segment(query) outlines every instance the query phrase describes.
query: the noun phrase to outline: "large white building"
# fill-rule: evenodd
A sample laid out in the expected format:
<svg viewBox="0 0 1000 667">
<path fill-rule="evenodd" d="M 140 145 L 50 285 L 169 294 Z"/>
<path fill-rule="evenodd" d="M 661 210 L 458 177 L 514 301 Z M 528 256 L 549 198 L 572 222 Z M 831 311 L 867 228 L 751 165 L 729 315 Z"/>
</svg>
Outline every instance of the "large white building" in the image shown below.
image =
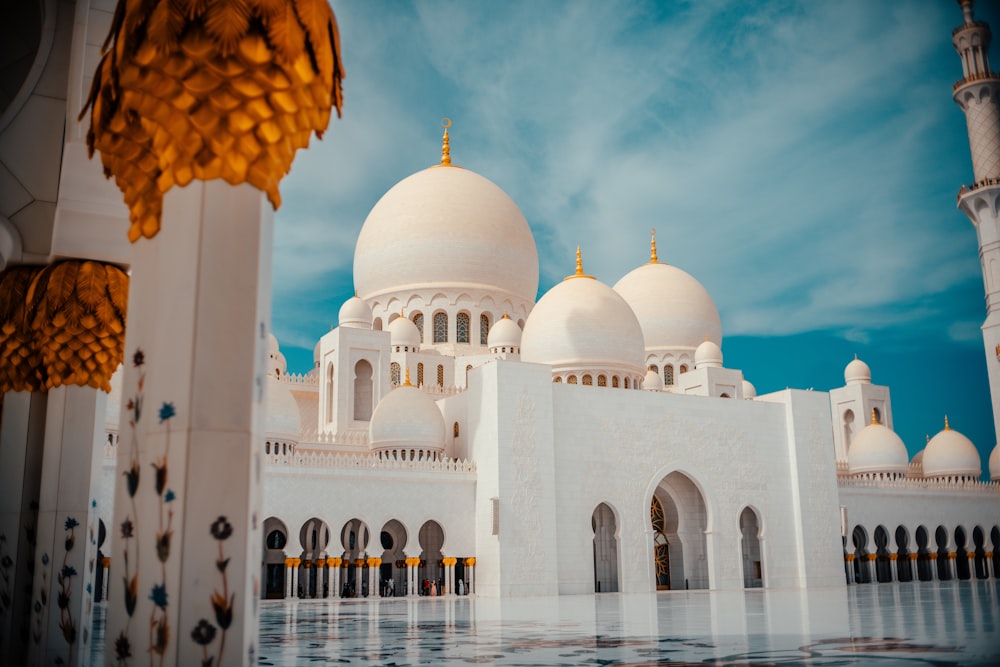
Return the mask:
<svg viewBox="0 0 1000 667">
<path fill-rule="evenodd" d="M 847 362 L 844 386 L 827 392 L 789 390 L 759 396 L 740 370 L 723 365 L 721 319 L 712 298 L 694 276 L 657 258 L 654 236 L 648 261 L 609 286 L 587 274 L 580 253 L 566 261 L 567 278 L 537 300 L 539 260 L 530 228 L 515 202 L 487 178 L 451 163 L 446 130 L 441 163 L 412 175 L 391 188 L 372 209 L 358 237 L 354 259 L 355 296 L 342 305 L 338 325 L 315 345 L 315 368 L 305 375 L 289 374 L 275 338 L 270 339 L 265 452 L 263 597 L 411 594 L 428 592 L 509 596 L 668 589 L 832 586 L 855 582 L 1000 577 L 1000 451 L 981 461 L 973 443 L 946 424 L 911 461 L 894 429 L 889 387 L 874 383 L 871 370 L 861 359 Z M 954 39 L 965 69 L 954 96 L 968 116 L 976 182 L 958 200 L 979 229 L 990 314 L 985 327 L 988 360 L 1000 349 L 995 296 L 1000 286 L 992 255 L 1000 251 L 1000 123 L 997 75 L 988 70 L 989 27 L 974 21 L 969 3 Z M 108 408 L 109 454 L 102 507 L 110 513 L 120 389 L 114 389 Z M 1000 370 L 989 365 L 994 406 L 1000 398 Z"/>
</svg>

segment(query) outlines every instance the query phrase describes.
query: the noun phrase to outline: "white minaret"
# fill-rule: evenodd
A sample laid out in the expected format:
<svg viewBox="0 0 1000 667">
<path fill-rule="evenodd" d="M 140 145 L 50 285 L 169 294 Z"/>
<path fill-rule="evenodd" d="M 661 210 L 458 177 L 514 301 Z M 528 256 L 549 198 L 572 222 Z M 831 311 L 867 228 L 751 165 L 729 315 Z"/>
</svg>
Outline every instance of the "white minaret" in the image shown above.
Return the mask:
<svg viewBox="0 0 1000 667">
<path fill-rule="evenodd" d="M 987 317 L 982 327 L 986 352 L 988 373 L 997 439 L 1000 443 L 1000 75 L 991 71 L 988 58 L 991 31 L 987 23 L 974 21 L 973 0 L 959 0 L 964 16 L 964 23 L 953 31 L 953 44 L 962 61 L 963 77 L 954 86 L 953 98 L 966 114 L 975 181 L 970 185 L 961 187 L 958 197 L 958 206 L 969 218 L 977 230 L 979 250 L 985 285 Z"/>
</svg>

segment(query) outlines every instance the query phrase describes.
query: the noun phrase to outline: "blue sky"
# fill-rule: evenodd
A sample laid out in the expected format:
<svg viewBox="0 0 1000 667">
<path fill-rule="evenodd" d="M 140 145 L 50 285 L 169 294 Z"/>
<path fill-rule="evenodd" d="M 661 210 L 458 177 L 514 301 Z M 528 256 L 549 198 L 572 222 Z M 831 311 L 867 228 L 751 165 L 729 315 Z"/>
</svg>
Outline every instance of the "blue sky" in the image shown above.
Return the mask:
<svg viewBox="0 0 1000 667">
<path fill-rule="evenodd" d="M 586 270 L 609 285 L 648 258 L 649 229 L 656 227 L 660 258 L 693 274 L 712 293 L 722 317 L 726 366 L 741 368 L 760 393 L 792 387 L 825 390 L 843 384 L 842 368 L 857 354 L 871 365 L 875 382 L 891 386 L 896 430 L 913 454 L 942 427 L 944 415 L 987 456 L 995 443 L 981 335 L 984 302 L 975 231 L 955 206 L 955 192 L 973 178 L 963 114 L 949 96 L 962 67 L 951 45 L 951 30 L 961 22 L 961 11 L 952 0 L 693 2 L 393 2 L 332 2 L 340 28 L 346 73 L 344 119 L 333 121 L 324 139 L 300 154 L 281 186 L 284 204 L 276 216 L 273 328 L 292 371 L 308 370 L 315 341 L 335 323 L 340 304 L 354 292 L 351 273 L 355 240 L 371 206 L 396 182 L 440 159 L 440 118 L 451 117 L 452 160 L 497 182 L 521 208 L 534 232 L 541 263 L 540 295 L 573 269 L 575 246 L 582 244 Z M 979 1 L 976 15 L 1000 31 L 999 3 Z"/>
</svg>

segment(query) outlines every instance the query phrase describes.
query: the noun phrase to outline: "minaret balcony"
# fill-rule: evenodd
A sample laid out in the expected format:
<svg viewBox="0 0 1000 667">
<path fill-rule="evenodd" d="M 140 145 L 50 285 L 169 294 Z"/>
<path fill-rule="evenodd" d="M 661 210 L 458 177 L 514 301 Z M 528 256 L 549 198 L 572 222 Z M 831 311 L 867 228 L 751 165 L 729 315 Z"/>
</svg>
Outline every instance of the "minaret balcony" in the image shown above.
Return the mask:
<svg viewBox="0 0 1000 667">
<path fill-rule="evenodd" d="M 985 188 L 1000 187 L 1000 178 L 985 178 L 969 185 L 962 185 L 956 199 L 960 202 L 964 196 Z"/>
<path fill-rule="evenodd" d="M 953 92 L 957 92 L 958 89 L 968 84 L 976 83 L 984 81 L 1000 81 L 1000 74 L 989 72 L 988 73 L 974 74 L 966 77 L 956 82 L 953 86 Z"/>
<path fill-rule="evenodd" d="M 989 27 L 987 22 L 975 20 L 968 23 L 965 23 L 953 29 L 952 35 L 953 37 L 963 30 L 967 30 L 971 28 L 988 29 Z"/>
</svg>

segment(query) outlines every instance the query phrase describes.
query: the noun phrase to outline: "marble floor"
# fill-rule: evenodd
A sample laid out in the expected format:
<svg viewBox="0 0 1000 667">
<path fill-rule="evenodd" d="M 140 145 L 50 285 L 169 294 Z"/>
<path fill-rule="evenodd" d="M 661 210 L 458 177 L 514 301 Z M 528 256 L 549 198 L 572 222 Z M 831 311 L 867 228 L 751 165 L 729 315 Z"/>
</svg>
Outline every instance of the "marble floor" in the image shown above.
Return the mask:
<svg viewBox="0 0 1000 667">
<path fill-rule="evenodd" d="M 257 664 L 278 666 L 310 664 L 365 665 L 434 665 L 447 664 L 652 666 L 657 665 L 870 665 L 898 666 L 1000 665 L 1000 581 L 973 581 L 877 584 L 805 591 L 675 592 L 509 599 L 439 598 L 326 601 L 262 601 Z M 101 664 L 104 608 L 101 604 L 95 625 L 95 664 Z"/>
</svg>

